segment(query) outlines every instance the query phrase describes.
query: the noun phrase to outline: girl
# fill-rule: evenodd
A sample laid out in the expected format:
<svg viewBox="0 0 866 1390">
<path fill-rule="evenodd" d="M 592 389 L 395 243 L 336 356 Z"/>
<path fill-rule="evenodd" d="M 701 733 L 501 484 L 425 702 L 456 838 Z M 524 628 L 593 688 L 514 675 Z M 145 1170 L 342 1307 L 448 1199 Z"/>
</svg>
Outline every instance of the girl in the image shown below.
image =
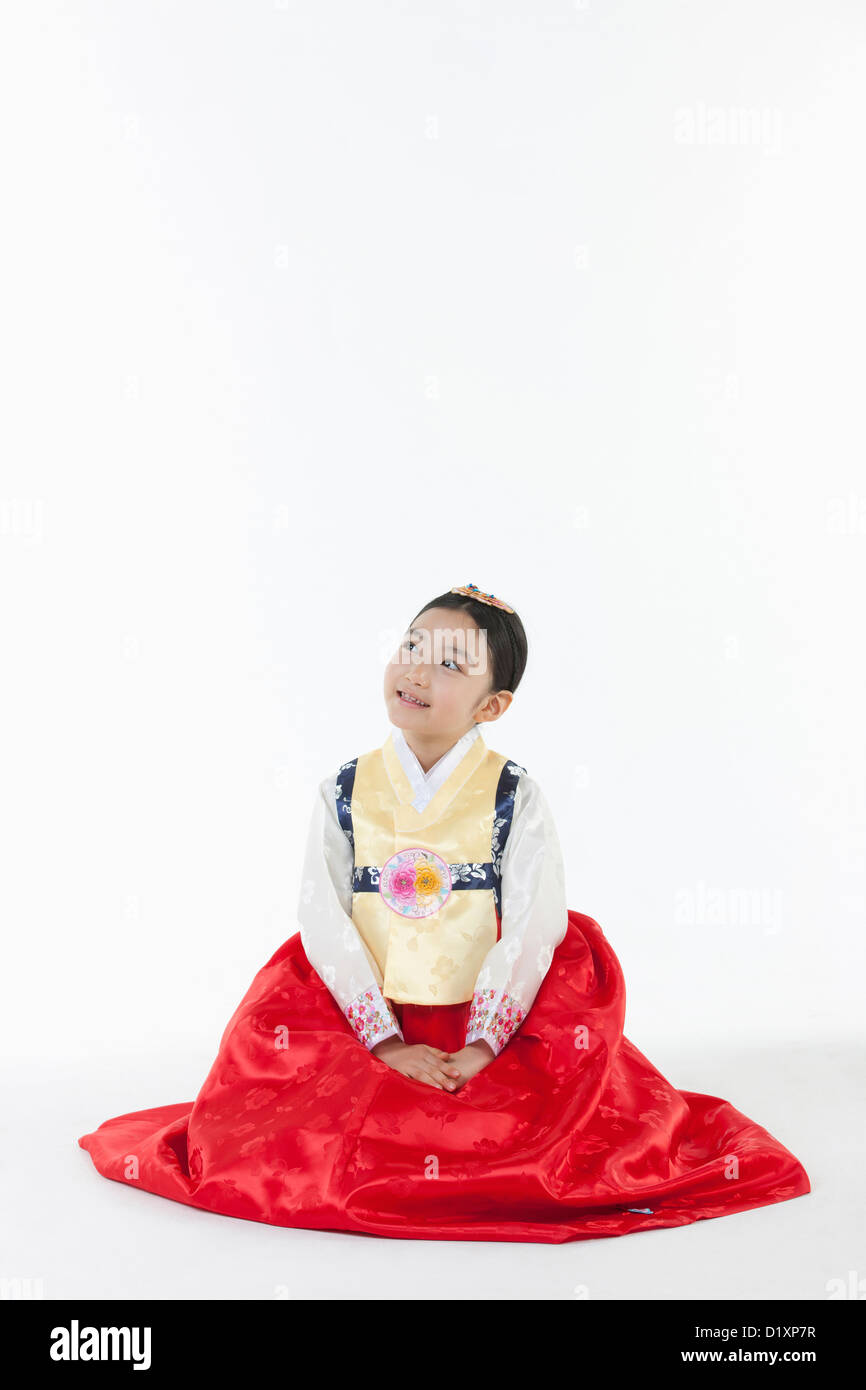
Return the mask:
<svg viewBox="0 0 866 1390">
<path fill-rule="evenodd" d="M 276 1224 L 416 1238 L 561 1242 L 692 1222 L 803 1195 L 811 1190 L 805 1168 L 774 1137 L 721 1098 L 676 1090 L 623 1035 L 624 983 L 619 963 L 597 922 L 566 907 L 562 854 L 551 814 L 538 785 L 519 764 L 488 747 L 482 731 L 508 709 L 527 663 L 526 633 L 513 607 L 469 584 L 436 596 L 417 613 L 385 672 L 384 693 L 391 729 L 383 745 L 346 762 L 317 788 L 300 889 L 299 929 L 260 970 L 225 1030 L 215 1062 L 195 1101 L 118 1116 L 78 1140 L 103 1175 L 208 1210 Z"/>
</svg>

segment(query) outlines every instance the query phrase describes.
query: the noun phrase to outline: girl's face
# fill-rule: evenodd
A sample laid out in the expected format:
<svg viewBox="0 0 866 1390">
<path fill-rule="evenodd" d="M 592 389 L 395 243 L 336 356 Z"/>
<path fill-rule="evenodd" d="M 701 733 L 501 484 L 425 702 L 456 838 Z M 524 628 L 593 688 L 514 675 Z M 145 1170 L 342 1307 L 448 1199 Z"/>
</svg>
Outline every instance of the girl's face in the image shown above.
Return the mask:
<svg viewBox="0 0 866 1390">
<path fill-rule="evenodd" d="M 492 669 L 487 649 L 486 630 L 479 628 L 469 614 L 459 609 L 435 608 L 425 611 L 404 634 L 399 647 L 385 669 L 384 692 L 389 719 L 396 727 L 415 732 L 421 737 L 452 736 L 455 741 L 474 724 L 498 718 L 510 704 L 512 692 L 491 692 Z"/>
</svg>

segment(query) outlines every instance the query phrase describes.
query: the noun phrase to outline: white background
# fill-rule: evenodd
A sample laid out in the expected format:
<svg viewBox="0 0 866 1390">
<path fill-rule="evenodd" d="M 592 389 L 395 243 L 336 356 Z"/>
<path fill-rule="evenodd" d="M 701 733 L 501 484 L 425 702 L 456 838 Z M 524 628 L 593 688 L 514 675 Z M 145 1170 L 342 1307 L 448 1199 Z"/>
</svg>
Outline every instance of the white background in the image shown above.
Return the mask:
<svg viewBox="0 0 866 1390">
<path fill-rule="evenodd" d="M 827 1297 L 828 1279 L 866 1276 L 861 1178 L 866 831 L 863 610 L 866 546 L 863 413 L 865 16 L 854 3 L 427 3 L 45 3 L 4 8 L 0 89 L 4 130 L 2 487 L 0 501 L 3 650 L 3 1196 L 11 1205 L 0 1275 L 42 1278 L 46 1296 L 272 1297 L 276 1287 L 342 1297 L 372 1285 L 381 1296 L 632 1297 Z M 469 580 L 514 604 L 529 631 L 530 663 L 511 710 L 484 737 L 536 777 L 554 810 L 565 857 L 569 905 L 599 920 L 626 972 L 628 1036 L 676 1086 L 724 1096 L 788 1145 L 811 1174 L 810 1196 L 693 1227 L 552 1247 L 414 1242 L 364 1241 L 227 1220 L 104 1181 L 76 1139 L 118 1113 L 195 1098 L 228 1020 L 258 968 L 295 929 L 301 859 L 315 785 L 339 764 L 385 740 L 382 668 L 405 624 L 432 595 Z"/>
</svg>

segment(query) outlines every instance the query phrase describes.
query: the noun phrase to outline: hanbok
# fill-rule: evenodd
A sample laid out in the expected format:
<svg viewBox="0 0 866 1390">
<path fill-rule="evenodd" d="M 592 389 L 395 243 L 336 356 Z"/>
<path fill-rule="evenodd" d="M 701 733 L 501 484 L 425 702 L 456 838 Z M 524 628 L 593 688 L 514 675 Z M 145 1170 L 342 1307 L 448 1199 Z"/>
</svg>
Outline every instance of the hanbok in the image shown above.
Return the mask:
<svg viewBox="0 0 866 1390">
<path fill-rule="evenodd" d="M 687 1224 L 801 1196 L 812 1190 L 803 1164 L 776 1138 L 721 1097 L 676 1089 L 623 1034 L 625 991 L 621 965 L 597 921 L 567 906 L 561 846 L 542 788 L 522 766 L 490 748 L 475 724 L 425 775 L 400 729 L 392 726 L 384 744 L 343 764 L 319 784 L 311 817 L 298 902 L 299 928 L 259 970 L 223 1032 L 216 1057 L 196 1099 L 118 1115 L 78 1139 L 103 1176 L 194 1207 L 270 1224 L 414 1239 L 563 1242 Z M 371 1051 L 390 1035 L 454 1051 L 482 1038 L 495 1055 L 486 1067 L 453 1093 L 401 1075 Z"/>
</svg>

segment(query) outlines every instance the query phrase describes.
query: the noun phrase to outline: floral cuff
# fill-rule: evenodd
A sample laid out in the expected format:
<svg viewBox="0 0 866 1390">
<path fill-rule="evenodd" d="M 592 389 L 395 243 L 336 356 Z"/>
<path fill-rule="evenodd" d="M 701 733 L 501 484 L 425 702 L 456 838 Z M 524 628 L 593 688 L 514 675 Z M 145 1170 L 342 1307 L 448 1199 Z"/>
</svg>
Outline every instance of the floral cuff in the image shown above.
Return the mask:
<svg viewBox="0 0 866 1390">
<path fill-rule="evenodd" d="M 497 1056 L 523 1021 L 526 1014 L 521 1005 L 505 991 L 488 990 L 474 991 L 467 1025 L 466 1044 L 479 1040 L 486 1041 Z"/>
<path fill-rule="evenodd" d="M 369 1050 L 389 1036 L 398 1035 L 402 1040 L 402 1032 L 388 1003 L 378 988 L 373 987 L 355 997 L 344 1011 L 347 1020 L 356 1036 Z"/>
</svg>

